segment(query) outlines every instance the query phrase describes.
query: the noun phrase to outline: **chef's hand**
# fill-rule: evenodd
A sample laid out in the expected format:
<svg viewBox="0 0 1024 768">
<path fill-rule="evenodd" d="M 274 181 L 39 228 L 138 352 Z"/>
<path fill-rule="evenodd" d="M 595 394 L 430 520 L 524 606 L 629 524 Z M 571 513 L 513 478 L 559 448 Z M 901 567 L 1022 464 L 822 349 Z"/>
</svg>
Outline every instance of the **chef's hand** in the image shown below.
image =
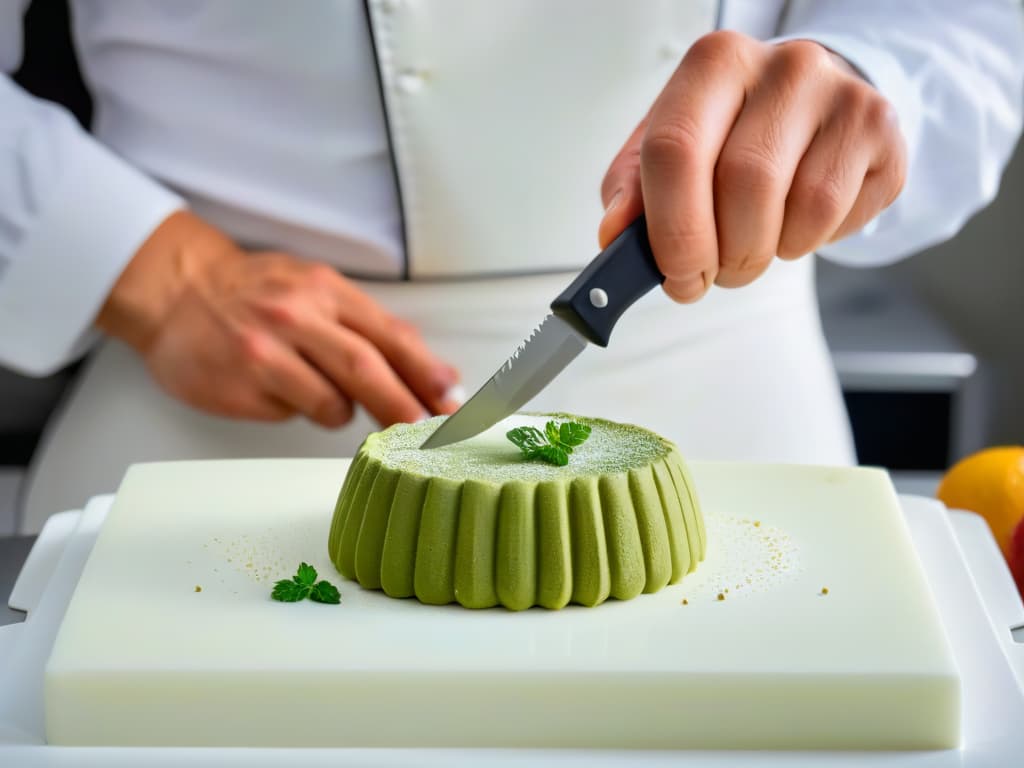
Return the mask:
<svg viewBox="0 0 1024 768">
<path fill-rule="evenodd" d="M 644 119 L 611 164 L 601 188 L 606 211 L 598 234 L 603 248 L 643 211 L 659 269 L 666 275 L 665 290 L 675 300 L 688 303 L 701 298 L 712 284 L 733 288 L 750 283 L 768 267 L 774 255 L 791 260 L 859 230 L 897 197 L 906 177 L 906 149 L 891 105 L 840 57 L 810 40 L 768 44 L 728 30 L 701 37 L 690 49 Z"/>
<path fill-rule="evenodd" d="M 233 418 L 274 421 L 300 414 L 325 427 L 339 427 L 351 419 L 355 402 L 363 405 L 382 425 L 419 419 L 428 413 L 451 413 L 459 405 L 445 397 L 458 378 L 456 370 L 432 355 L 411 325 L 390 314 L 332 268 L 281 253 L 246 253 L 215 229 L 187 211 L 173 214 L 152 234 L 121 275 L 97 318 L 97 327 L 135 347 L 160 385 L 173 396 L 201 410 Z"/>
</svg>

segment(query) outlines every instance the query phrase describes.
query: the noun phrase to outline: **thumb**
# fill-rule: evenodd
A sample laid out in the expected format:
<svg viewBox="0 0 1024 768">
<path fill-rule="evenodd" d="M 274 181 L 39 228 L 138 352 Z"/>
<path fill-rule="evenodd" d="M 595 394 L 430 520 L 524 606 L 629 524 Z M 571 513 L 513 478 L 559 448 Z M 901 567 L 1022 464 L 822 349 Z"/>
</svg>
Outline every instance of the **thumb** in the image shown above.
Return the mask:
<svg viewBox="0 0 1024 768">
<path fill-rule="evenodd" d="M 646 117 L 633 132 L 612 162 L 601 185 L 601 192 L 605 213 L 599 227 L 598 236 L 600 247 L 605 248 L 631 223 L 644 211 L 642 194 L 640 164 L 641 146 L 648 121 Z"/>
</svg>

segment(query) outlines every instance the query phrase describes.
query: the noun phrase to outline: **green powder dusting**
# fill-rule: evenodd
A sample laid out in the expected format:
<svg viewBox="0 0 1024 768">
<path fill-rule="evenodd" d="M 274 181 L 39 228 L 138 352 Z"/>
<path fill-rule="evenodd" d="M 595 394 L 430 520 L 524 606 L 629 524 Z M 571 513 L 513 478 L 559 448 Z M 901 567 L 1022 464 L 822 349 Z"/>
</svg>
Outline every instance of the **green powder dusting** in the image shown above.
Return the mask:
<svg viewBox="0 0 1024 768">
<path fill-rule="evenodd" d="M 462 442 L 436 449 L 422 450 L 418 447 L 441 424 L 445 417 L 436 417 L 420 423 L 395 425 L 370 438 L 369 452 L 383 461 L 388 466 L 403 472 L 462 481 L 470 478 L 498 483 L 520 480 L 533 482 L 621 472 L 648 465 L 667 454 L 672 448 L 672 444 L 644 428 L 567 414 L 517 414 L 506 419 L 480 435 Z M 518 448 L 505 437 L 507 430 L 532 424 L 542 430 L 547 420 L 579 422 L 588 425 L 593 429 L 588 440 L 575 449 L 567 466 L 559 467 L 537 460 L 525 460 Z"/>
</svg>

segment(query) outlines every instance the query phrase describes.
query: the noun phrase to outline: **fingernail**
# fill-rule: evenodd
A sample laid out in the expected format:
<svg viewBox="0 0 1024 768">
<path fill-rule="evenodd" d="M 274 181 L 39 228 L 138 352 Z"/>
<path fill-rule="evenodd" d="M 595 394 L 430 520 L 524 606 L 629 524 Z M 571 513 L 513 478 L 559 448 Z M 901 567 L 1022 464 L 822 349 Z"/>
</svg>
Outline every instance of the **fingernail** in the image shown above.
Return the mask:
<svg viewBox="0 0 1024 768">
<path fill-rule="evenodd" d="M 431 418 L 431 414 L 427 411 L 423 411 L 421 415 L 416 419 L 414 423 L 418 424 L 426 421 Z"/>
<path fill-rule="evenodd" d="M 460 406 L 466 401 L 466 392 L 464 388 L 461 384 L 456 384 L 448 388 L 441 400 L 446 403 L 453 403 Z"/>
<path fill-rule="evenodd" d="M 664 284 L 664 290 L 673 300 L 679 303 L 691 303 L 697 301 L 705 295 L 708 289 L 707 276 L 706 271 L 700 274 L 680 280 L 666 280 Z"/>
<path fill-rule="evenodd" d="M 612 197 L 607 206 L 604 213 L 610 212 L 620 203 L 623 196 L 623 191 L 620 187 L 615 193 Z"/>
</svg>

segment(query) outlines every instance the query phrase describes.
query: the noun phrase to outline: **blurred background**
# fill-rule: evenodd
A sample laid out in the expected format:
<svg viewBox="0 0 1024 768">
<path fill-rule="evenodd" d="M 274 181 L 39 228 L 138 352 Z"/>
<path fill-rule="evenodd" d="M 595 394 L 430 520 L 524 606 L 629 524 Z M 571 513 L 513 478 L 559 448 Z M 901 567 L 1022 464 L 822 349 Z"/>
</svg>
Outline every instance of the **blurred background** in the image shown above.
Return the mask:
<svg viewBox="0 0 1024 768">
<path fill-rule="evenodd" d="M 823 324 L 842 384 L 855 433 L 859 462 L 889 468 L 900 491 L 933 494 L 942 471 L 958 458 L 990 444 L 1024 444 L 1024 296 L 1024 151 L 1018 148 L 995 202 L 977 215 L 955 239 L 884 269 L 850 270 L 819 260 L 818 284 Z M 48 417 L 75 376 L 75 365 L 47 379 L 29 379 L 0 368 L 0 536 L 14 532 L 20 483 Z M 64 0 L 34 0 L 27 14 L 25 58 L 15 80 L 35 94 L 65 104 L 88 126 L 92 108 L 74 62 Z"/>
</svg>

